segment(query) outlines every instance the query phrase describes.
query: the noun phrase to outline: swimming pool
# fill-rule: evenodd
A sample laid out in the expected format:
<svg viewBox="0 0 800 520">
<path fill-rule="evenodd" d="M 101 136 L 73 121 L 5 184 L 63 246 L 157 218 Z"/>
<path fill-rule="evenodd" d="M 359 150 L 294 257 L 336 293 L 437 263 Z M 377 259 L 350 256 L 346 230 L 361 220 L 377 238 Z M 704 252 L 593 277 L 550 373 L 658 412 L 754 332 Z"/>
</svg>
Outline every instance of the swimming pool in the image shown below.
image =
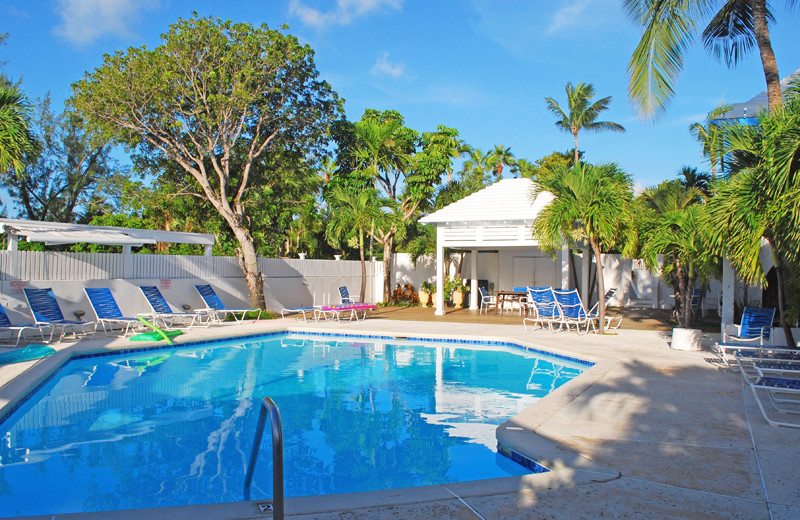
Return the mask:
<svg viewBox="0 0 800 520">
<path fill-rule="evenodd" d="M 545 357 L 504 344 L 406 341 L 383 338 L 340 338 L 306 334 L 285 334 L 72 360 L 0 424 L 0 516 L 81 512 L 237 501 L 242 499 L 242 487 L 261 397 L 270 396 L 280 408 L 283 422 L 286 496 L 298 496 L 376 490 L 516 475 L 530 472 L 496 453 L 495 427 L 587 368 L 586 363 Z M 271 496 L 271 451 L 267 434 L 251 490 L 253 500 Z M 41 489 L 47 489 L 47 501 L 41 500 Z"/>
</svg>

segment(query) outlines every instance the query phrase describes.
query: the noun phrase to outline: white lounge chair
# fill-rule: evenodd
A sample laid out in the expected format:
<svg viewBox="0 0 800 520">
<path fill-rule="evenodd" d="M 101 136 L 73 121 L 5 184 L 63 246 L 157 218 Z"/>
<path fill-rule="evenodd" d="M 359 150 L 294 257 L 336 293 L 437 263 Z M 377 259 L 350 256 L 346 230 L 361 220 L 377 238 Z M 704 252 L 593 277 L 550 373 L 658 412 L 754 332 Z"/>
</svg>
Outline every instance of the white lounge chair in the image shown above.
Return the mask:
<svg viewBox="0 0 800 520">
<path fill-rule="evenodd" d="M 749 383 L 757 404 L 764 418 L 770 425 L 794 428 L 800 428 L 800 416 L 796 422 L 791 422 L 781 419 L 776 419 L 768 415 L 766 407 L 762 399 L 768 400 L 774 409 L 781 414 L 800 414 L 800 379 L 771 377 L 760 377 L 755 382 Z"/>
<path fill-rule="evenodd" d="M 237 322 L 243 321 L 247 313 L 258 313 L 256 320 L 260 319 L 262 310 L 255 308 L 230 308 L 226 307 L 211 285 L 207 284 L 193 285 L 208 308 L 212 311 L 214 321 L 222 322 L 227 315 L 232 315 Z"/>
</svg>

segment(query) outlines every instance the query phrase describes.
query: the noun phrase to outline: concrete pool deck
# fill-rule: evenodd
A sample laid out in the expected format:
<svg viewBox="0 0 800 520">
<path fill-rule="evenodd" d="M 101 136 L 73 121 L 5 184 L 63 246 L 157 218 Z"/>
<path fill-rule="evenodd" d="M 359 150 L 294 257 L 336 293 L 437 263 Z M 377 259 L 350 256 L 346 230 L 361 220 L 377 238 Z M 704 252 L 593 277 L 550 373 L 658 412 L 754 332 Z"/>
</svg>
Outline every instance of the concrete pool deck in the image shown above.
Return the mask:
<svg viewBox="0 0 800 520">
<path fill-rule="evenodd" d="M 286 518 L 307 520 L 457 518 L 462 519 L 543 518 L 697 518 L 800 519 L 800 430 L 771 427 L 764 421 L 739 373 L 726 370 L 713 352 L 670 351 L 668 331 L 621 330 L 615 335 L 577 335 L 573 332 L 524 331 L 522 326 L 438 321 L 417 322 L 376 319 L 351 323 L 309 322 L 282 320 L 190 330 L 179 342 L 286 329 L 373 333 L 397 336 L 430 336 L 515 341 L 521 344 L 596 362 L 594 367 L 541 400 L 497 429 L 501 442 L 541 462 L 553 471 L 546 474 L 348 495 L 290 498 L 286 499 Z M 41 360 L 0 367 L 0 408 L 8 406 L 73 353 L 132 348 L 129 340 L 98 338 L 58 344 L 59 355 Z M 170 518 L 271 518 L 260 511 L 256 501 L 177 508 L 55 516 L 61 519 L 84 518 Z M 714 334 L 708 334 L 705 343 L 713 344 Z"/>
</svg>

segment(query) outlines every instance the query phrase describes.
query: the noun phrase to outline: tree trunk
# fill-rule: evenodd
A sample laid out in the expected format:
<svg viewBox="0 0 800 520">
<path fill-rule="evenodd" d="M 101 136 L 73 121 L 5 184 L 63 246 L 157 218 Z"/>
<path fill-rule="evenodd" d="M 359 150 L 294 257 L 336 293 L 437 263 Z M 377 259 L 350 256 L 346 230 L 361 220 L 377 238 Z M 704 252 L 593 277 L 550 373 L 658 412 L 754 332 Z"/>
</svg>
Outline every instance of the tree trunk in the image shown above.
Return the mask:
<svg viewBox="0 0 800 520">
<path fill-rule="evenodd" d="M 779 73 L 770 38 L 766 15 L 767 11 L 766 0 L 751 0 L 751 4 L 753 15 L 754 31 L 759 50 L 766 82 L 767 86 L 768 102 L 768 108 L 770 113 L 774 113 L 782 103 L 782 98 Z"/>
<path fill-rule="evenodd" d="M 589 242 L 593 250 L 597 265 L 597 280 L 598 294 L 601 295 L 598 301 L 598 326 L 601 333 L 605 333 L 605 299 L 604 297 L 605 293 L 603 271 L 601 257 L 601 253 L 597 241 L 593 238 L 589 237 Z"/>
<path fill-rule="evenodd" d="M 785 317 L 785 279 L 783 267 L 783 260 L 776 250 L 775 244 L 771 244 L 772 256 L 776 271 L 778 291 L 778 303 L 779 319 L 780 325 L 784 333 L 786 340 L 788 346 L 796 346 L 791 329 Z"/>
<path fill-rule="evenodd" d="M 384 269 L 384 285 L 383 298 L 385 302 L 390 303 L 392 302 L 392 289 L 391 285 L 392 273 L 392 257 L 394 232 L 390 232 L 385 237 L 383 241 L 383 251 L 384 259 L 383 257 Z"/>
<path fill-rule="evenodd" d="M 366 302 L 365 298 L 367 278 L 366 263 L 365 259 L 364 240 L 364 235 L 363 231 L 359 228 L 359 250 L 361 266 L 361 285 L 359 301 L 362 302 Z"/>
<path fill-rule="evenodd" d="M 577 166 L 581 163 L 579 163 L 578 140 L 578 129 L 573 127 L 572 131 L 574 138 L 574 166 Z"/>
<path fill-rule="evenodd" d="M 245 277 L 249 292 L 250 298 L 250 306 L 254 308 L 266 309 L 263 287 L 263 277 L 259 270 L 257 257 L 252 236 L 247 229 L 234 221 L 227 221 L 235 236 L 239 242 L 240 246 L 237 251 L 239 259 L 239 263 Z"/>
</svg>

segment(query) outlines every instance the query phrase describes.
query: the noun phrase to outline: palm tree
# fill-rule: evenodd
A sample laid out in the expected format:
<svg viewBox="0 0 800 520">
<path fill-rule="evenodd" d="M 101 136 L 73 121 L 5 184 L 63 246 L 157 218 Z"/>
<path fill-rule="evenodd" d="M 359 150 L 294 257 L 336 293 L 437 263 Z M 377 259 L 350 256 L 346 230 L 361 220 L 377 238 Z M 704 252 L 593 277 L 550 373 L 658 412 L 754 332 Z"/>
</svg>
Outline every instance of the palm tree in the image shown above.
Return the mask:
<svg viewBox="0 0 800 520">
<path fill-rule="evenodd" d="M 0 174 L 13 170 L 19 173 L 24 167 L 23 160 L 24 155 L 33 149 L 33 137 L 29 128 L 29 106 L 21 92 L 11 87 L 0 87 Z"/>
<path fill-rule="evenodd" d="M 730 179 L 721 185 L 709 203 L 710 227 L 714 229 L 713 244 L 717 252 L 728 257 L 740 276 L 750 283 L 763 283 L 767 280 L 759 262 L 762 240 L 766 240 L 770 247 L 777 280 L 778 307 L 781 326 L 790 345 L 795 345 L 787 317 L 786 300 L 786 269 L 788 264 L 800 260 L 800 183 L 800 97 L 792 97 L 782 109 L 759 117 L 759 126 L 739 126 L 726 128 L 726 138 L 729 144 L 729 151 L 745 159 L 734 163 L 738 169 Z"/>
<path fill-rule="evenodd" d="M 775 20 L 767 0 L 622 0 L 623 9 L 634 22 L 642 26 L 643 35 L 632 56 L 628 66 L 630 80 L 628 90 L 630 98 L 642 115 L 649 118 L 660 116 L 674 95 L 674 85 L 683 66 L 683 56 L 695 37 L 698 25 L 705 19 L 713 14 L 710 21 L 702 33 L 702 40 L 707 52 L 718 59 L 724 59 L 728 67 L 735 66 L 750 49 L 758 47 L 767 86 L 769 111 L 775 110 L 781 103 L 780 78 L 769 34 L 768 22 Z M 796 0 L 787 0 L 787 5 L 797 4 Z"/>
<path fill-rule="evenodd" d="M 375 225 L 381 219 L 383 214 L 377 202 L 377 194 L 375 190 L 370 188 L 357 192 L 339 187 L 335 187 L 327 195 L 331 213 L 331 217 L 325 232 L 326 239 L 335 247 L 339 247 L 342 240 L 353 236 L 357 237 L 358 243 L 362 277 L 359 301 L 365 301 L 367 277 L 365 253 L 365 233 Z"/>
<path fill-rule="evenodd" d="M 575 165 L 579 164 L 580 158 L 578 148 L 578 134 L 580 130 L 593 131 L 610 131 L 625 132 L 624 126 L 616 123 L 596 120 L 600 113 L 608 109 L 611 99 L 611 95 L 592 103 L 595 93 L 593 85 L 585 83 L 578 83 L 574 86 L 568 82 L 565 88 L 567 96 L 567 103 L 566 110 L 559 105 L 554 99 L 549 97 L 545 98 L 547 109 L 560 119 L 555 123 L 558 128 L 572 134 L 574 138 L 574 155 Z"/>
<path fill-rule="evenodd" d="M 691 322 L 691 298 L 696 281 L 699 277 L 702 283 L 706 283 L 713 271 L 717 260 L 713 255 L 708 254 L 710 240 L 700 217 L 703 197 L 699 189 L 676 180 L 663 182 L 659 186 L 644 191 L 640 197 L 644 210 L 640 219 L 641 233 L 640 241 L 643 245 L 639 254 L 647 263 L 650 268 L 655 270 L 659 268 L 658 256 L 662 255 L 663 261 L 662 276 L 673 284 L 675 295 L 679 297 L 677 303 L 680 309 L 681 326 L 688 328 Z"/>
<path fill-rule="evenodd" d="M 629 211 L 633 197 L 631 178 L 614 164 L 594 165 L 583 164 L 570 168 L 562 165 L 555 168 L 552 173 L 538 183 L 533 190 L 534 197 L 548 191 L 555 197 L 542 211 L 533 224 L 533 236 L 544 250 L 554 252 L 562 249 L 565 241 L 571 247 L 582 241 L 588 243 L 594 255 L 597 267 L 596 281 L 599 297 L 599 322 L 602 331 L 605 326 L 605 310 L 602 253 L 609 250 L 620 242 L 628 226 Z"/>
<path fill-rule="evenodd" d="M 503 145 L 495 145 L 494 149 L 486 155 L 486 166 L 495 171 L 498 180 L 502 180 L 502 176 L 504 165 L 508 165 L 514 174 L 516 171 L 516 162 L 510 148 L 503 147 Z"/>
<path fill-rule="evenodd" d="M 711 180 L 716 180 L 716 169 L 717 163 L 721 161 L 724 155 L 721 152 L 723 143 L 721 139 L 722 129 L 712 122 L 733 108 L 729 105 L 724 104 L 709 112 L 703 123 L 692 123 L 689 128 L 691 135 L 703 146 L 703 155 L 709 158 L 711 169 Z"/>
<path fill-rule="evenodd" d="M 698 172 L 696 167 L 683 166 L 678 174 L 679 177 L 683 177 L 680 183 L 684 188 L 689 189 L 694 188 L 698 192 L 695 198 L 697 202 L 701 198 L 706 199 L 711 196 L 710 183 L 712 179 L 707 173 Z"/>
</svg>

